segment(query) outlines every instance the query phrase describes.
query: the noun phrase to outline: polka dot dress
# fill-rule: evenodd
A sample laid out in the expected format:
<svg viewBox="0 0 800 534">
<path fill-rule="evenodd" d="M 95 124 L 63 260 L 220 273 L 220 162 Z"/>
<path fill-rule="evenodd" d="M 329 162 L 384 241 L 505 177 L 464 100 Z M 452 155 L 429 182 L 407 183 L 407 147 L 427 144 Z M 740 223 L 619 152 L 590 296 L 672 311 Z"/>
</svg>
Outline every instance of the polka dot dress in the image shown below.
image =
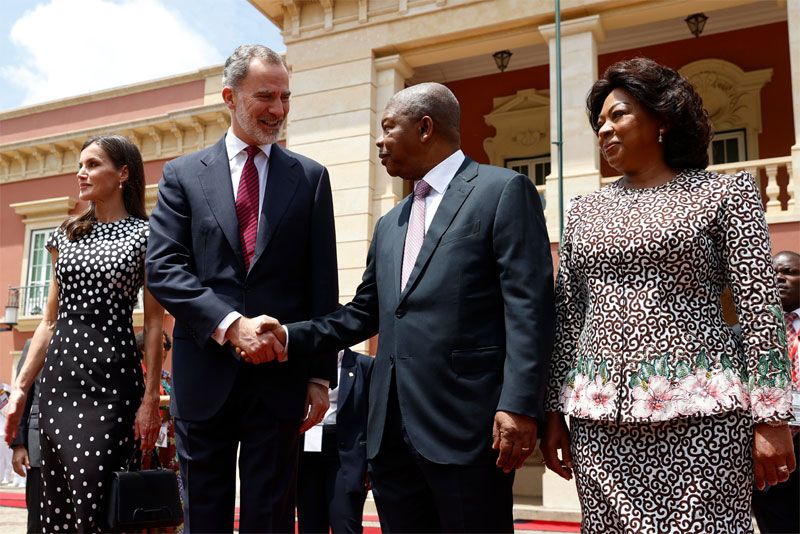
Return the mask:
<svg viewBox="0 0 800 534">
<path fill-rule="evenodd" d="M 136 348 L 132 320 L 132 311 L 144 278 L 143 264 L 148 234 L 147 222 L 132 217 L 109 223 L 95 223 L 89 235 L 70 242 L 61 228 L 54 233 L 46 245 L 58 251 L 56 274 L 59 285 L 59 306 L 57 323 L 47 354 L 42 376 L 40 400 L 40 417 L 42 460 L 42 523 L 44 532 L 96 532 L 102 528 L 105 501 L 112 472 L 121 468 L 132 454 L 134 445 L 133 430 L 134 418 L 143 394 L 143 381 L 139 354 Z"/>
</svg>

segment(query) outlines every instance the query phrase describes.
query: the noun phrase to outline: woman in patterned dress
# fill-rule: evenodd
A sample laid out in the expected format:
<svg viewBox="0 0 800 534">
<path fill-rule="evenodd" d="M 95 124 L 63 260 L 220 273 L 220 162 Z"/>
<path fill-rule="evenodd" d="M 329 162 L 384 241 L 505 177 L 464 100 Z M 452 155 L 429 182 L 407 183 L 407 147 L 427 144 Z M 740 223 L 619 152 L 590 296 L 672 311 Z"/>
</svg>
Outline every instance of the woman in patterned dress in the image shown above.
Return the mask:
<svg viewBox="0 0 800 534">
<path fill-rule="evenodd" d="M 751 491 L 754 476 L 759 487 L 785 480 L 796 465 L 788 426 L 790 373 L 766 222 L 758 189 L 750 174 L 724 175 L 706 171 L 711 128 L 699 95 L 676 71 L 642 58 L 612 64 L 590 92 L 586 105 L 604 157 L 623 176 L 611 185 L 572 201 L 560 247 L 560 265 L 556 283 L 557 333 L 546 399 L 548 419 L 542 446 L 547 466 L 566 479 L 575 474 L 583 515 L 584 533 L 751 532 Z M 723 319 L 719 296 L 730 285 L 742 330 L 744 350 L 738 350 L 734 335 Z M 571 416 L 568 430 L 563 413 Z"/>
<path fill-rule="evenodd" d="M 90 204 L 83 213 L 69 219 L 48 240 L 54 267 L 46 309 L 33 337 L 27 359 L 14 384 L 6 427 L 7 439 L 13 438 L 30 383 L 43 366 L 40 394 L 40 424 L 42 456 L 42 523 L 44 532 L 96 532 L 102 529 L 105 500 L 112 472 L 121 468 L 133 454 L 137 438 L 143 450 L 151 450 L 160 428 L 159 397 L 163 309 L 144 288 L 144 326 L 146 333 L 147 365 L 152 371 L 144 385 L 139 355 L 134 340 L 132 313 L 144 281 L 144 258 L 148 232 L 144 202 L 144 167 L 137 147 L 121 136 L 103 136 L 89 139 L 81 150 L 78 173 L 79 199 Z"/>
</svg>

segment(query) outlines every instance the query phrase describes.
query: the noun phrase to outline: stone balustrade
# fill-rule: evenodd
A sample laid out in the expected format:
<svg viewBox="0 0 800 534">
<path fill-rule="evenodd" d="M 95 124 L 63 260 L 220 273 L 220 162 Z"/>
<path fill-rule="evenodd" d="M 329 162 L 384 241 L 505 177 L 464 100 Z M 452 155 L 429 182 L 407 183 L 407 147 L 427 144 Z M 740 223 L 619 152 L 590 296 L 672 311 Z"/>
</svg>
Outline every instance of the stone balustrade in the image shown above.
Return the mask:
<svg viewBox="0 0 800 534">
<path fill-rule="evenodd" d="M 751 160 L 709 166 L 708 170 L 720 173 L 731 174 L 741 171 L 745 171 L 756 177 L 761 187 L 762 198 L 764 203 L 767 222 L 771 224 L 775 223 L 800 221 L 800 205 L 796 202 L 800 194 L 800 177 L 793 175 L 791 156 L 781 157 Z M 601 184 L 605 185 L 616 180 L 619 176 L 601 178 Z"/>
</svg>

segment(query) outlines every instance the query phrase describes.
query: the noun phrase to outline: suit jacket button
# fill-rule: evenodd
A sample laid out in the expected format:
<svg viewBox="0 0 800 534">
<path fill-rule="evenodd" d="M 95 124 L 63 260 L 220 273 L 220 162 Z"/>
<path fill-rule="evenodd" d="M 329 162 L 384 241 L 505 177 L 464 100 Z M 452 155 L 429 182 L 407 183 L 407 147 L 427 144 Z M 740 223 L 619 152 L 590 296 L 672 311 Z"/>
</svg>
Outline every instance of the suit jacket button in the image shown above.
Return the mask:
<svg viewBox="0 0 800 534">
<path fill-rule="evenodd" d="M 390 364 L 394 365 L 394 360 L 395 360 L 394 356 L 389 356 L 389 358 Z"/>
</svg>

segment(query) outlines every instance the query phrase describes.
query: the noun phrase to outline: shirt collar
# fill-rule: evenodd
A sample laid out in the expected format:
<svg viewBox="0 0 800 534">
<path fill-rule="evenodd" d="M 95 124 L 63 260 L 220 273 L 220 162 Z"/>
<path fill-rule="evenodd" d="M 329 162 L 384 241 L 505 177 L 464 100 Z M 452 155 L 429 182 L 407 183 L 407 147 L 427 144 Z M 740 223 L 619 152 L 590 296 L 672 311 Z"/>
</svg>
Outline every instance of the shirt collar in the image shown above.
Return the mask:
<svg viewBox="0 0 800 534">
<path fill-rule="evenodd" d="M 246 149 L 249 145 L 237 137 L 233 132 L 231 127 L 229 127 L 225 139 L 225 143 L 229 161 L 236 157 L 241 152 Z M 271 151 L 272 144 L 258 145 L 262 152 L 269 158 Z"/>
<path fill-rule="evenodd" d="M 463 152 L 459 149 L 438 164 L 427 173 L 423 178 L 438 194 L 443 194 L 452 179 L 463 163 L 466 157 Z"/>
</svg>

